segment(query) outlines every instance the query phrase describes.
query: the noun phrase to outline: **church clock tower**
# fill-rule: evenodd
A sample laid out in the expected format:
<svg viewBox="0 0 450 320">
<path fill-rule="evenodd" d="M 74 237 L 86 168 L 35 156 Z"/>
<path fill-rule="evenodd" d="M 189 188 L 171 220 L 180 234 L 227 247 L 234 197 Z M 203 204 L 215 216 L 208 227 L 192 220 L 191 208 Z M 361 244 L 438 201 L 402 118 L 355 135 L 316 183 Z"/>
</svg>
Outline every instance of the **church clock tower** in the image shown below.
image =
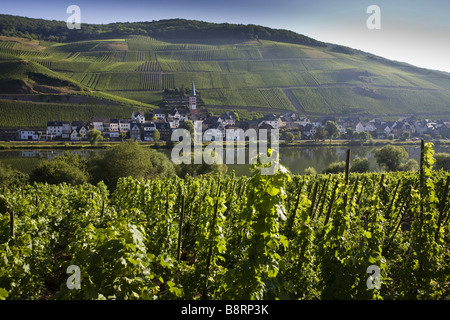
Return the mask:
<svg viewBox="0 0 450 320">
<path fill-rule="evenodd" d="M 190 112 L 195 112 L 197 109 L 197 99 L 195 87 L 194 82 L 192 82 L 192 86 L 191 91 L 189 98 L 189 108 Z"/>
</svg>

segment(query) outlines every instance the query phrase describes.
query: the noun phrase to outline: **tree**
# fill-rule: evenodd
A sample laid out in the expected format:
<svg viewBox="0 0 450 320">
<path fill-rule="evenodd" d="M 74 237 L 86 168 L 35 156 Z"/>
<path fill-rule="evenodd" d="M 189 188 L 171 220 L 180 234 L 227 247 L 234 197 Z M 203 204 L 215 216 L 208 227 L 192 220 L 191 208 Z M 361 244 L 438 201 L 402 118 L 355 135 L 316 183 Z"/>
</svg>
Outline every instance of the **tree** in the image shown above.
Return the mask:
<svg viewBox="0 0 450 320">
<path fill-rule="evenodd" d="M 160 134 L 159 130 L 155 129 L 152 134 L 152 137 L 155 142 L 158 142 L 160 139 Z"/>
<path fill-rule="evenodd" d="M 332 139 L 332 138 L 337 137 L 339 133 L 340 130 L 338 125 L 336 122 L 332 121 L 327 121 L 325 125 L 326 136 L 330 139 L 330 144 Z"/>
<path fill-rule="evenodd" d="M 404 141 L 410 138 L 410 133 L 409 131 L 405 131 L 401 134 L 400 139 Z"/>
<path fill-rule="evenodd" d="M 174 166 L 167 156 L 155 150 L 145 148 L 138 143 L 133 141 L 127 141 L 109 149 L 105 152 L 103 157 L 95 157 L 89 161 L 88 168 L 93 178 L 93 182 L 96 183 L 103 180 L 110 189 L 114 189 L 119 178 L 131 176 L 134 178 L 153 178 L 160 177 L 160 178 L 173 176 L 176 174 Z"/>
<path fill-rule="evenodd" d="M 98 141 L 103 139 L 102 133 L 98 130 L 94 129 L 90 131 L 86 134 L 86 136 L 91 145 L 95 145 L 99 142 Z"/>
<path fill-rule="evenodd" d="M 346 131 L 345 135 L 347 139 L 353 139 L 354 137 L 354 131 L 351 127 L 347 127 L 346 130 Z"/>
<path fill-rule="evenodd" d="M 325 138 L 325 132 L 322 126 L 318 125 L 320 126 L 317 128 L 315 133 L 313 137 L 315 141 L 324 140 Z"/>
<path fill-rule="evenodd" d="M 340 162 L 334 162 L 332 163 L 325 169 L 323 171 L 324 174 L 336 174 L 338 173 L 345 172 L 346 162 L 344 161 Z"/>
<path fill-rule="evenodd" d="M 418 162 L 414 159 L 410 159 L 405 163 L 400 165 L 398 170 L 401 171 L 417 171 L 419 167 L 419 166 Z"/>
<path fill-rule="evenodd" d="M 14 169 L 9 165 L 4 164 L 0 161 L 0 184 L 4 186 L 13 185 L 19 185 L 25 183 L 28 179 L 27 175 L 19 171 Z"/>
<path fill-rule="evenodd" d="M 191 144 L 195 143 L 194 142 L 195 137 L 194 136 L 195 130 L 193 122 L 188 120 L 185 120 L 181 122 L 179 126 L 180 129 L 184 129 L 188 130 L 191 138 Z"/>
<path fill-rule="evenodd" d="M 350 171 L 353 172 L 362 173 L 370 171 L 370 163 L 368 159 L 366 158 L 360 159 L 362 158 L 357 157 L 352 161 Z"/>
<path fill-rule="evenodd" d="M 287 133 L 286 133 L 285 137 L 286 143 L 290 144 L 291 143 L 294 141 L 295 137 L 293 133 L 289 132 Z"/>
<path fill-rule="evenodd" d="M 364 131 L 358 133 L 358 137 L 361 141 L 365 141 L 373 139 L 372 138 L 372 134 L 371 136 L 370 132 Z"/>
<path fill-rule="evenodd" d="M 313 167 L 307 167 L 309 168 L 305 168 L 304 173 L 304 175 L 316 175 L 317 173 L 316 169 Z"/>
<path fill-rule="evenodd" d="M 194 126 L 193 122 L 188 120 L 185 120 L 180 123 L 179 128 L 188 130 L 192 137 L 194 134 Z"/>
<path fill-rule="evenodd" d="M 441 169 L 445 171 L 450 171 L 450 154 L 448 153 L 436 153 L 434 156 L 434 157 L 436 161 L 434 165 L 434 169 L 436 170 L 440 170 Z"/>
<path fill-rule="evenodd" d="M 182 163 L 178 165 L 175 165 L 176 172 L 179 177 L 184 178 L 187 174 L 193 177 L 201 175 L 210 174 L 217 174 L 215 173 L 225 174 L 228 170 L 228 166 L 225 164 L 220 164 L 216 163 L 210 164 L 203 162 L 200 164 L 194 164 L 194 153 L 191 153 L 191 163 L 189 164 Z"/>
<path fill-rule="evenodd" d="M 84 157 L 73 154 L 66 150 L 61 156 L 57 156 L 52 160 L 47 160 L 41 161 L 38 165 L 30 174 L 30 182 L 45 183 L 53 184 L 66 183 L 74 185 L 88 183 L 89 177 L 87 170 L 87 161 Z"/>
<path fill-rule="evenodd" d="M 374 155 L 376 159 L 377 164 L 381 167 L 388 171 L 395 171 L 399 170 L 401 163 L 408 158 L 408 152 L 404 148 L 399 146 L 388 145 L 376 150 Z"/>
</svg>

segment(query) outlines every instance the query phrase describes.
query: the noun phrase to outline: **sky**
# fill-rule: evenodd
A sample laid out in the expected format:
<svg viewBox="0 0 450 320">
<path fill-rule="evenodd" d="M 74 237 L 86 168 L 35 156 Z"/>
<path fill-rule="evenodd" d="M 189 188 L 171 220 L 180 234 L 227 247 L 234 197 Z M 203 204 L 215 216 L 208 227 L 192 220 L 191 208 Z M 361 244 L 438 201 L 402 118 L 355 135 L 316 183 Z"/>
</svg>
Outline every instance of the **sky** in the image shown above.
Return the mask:
<svg viewBox="0 0 450 320">
<path fill-rule="evenodd" d="M 11 1 L 1 0 L 0 13 L 36 18 L 66 21 L 70 15 L 65 11 L 69 5 L 78 5 L 81 11 L 81 23 L 89 23 L 100 24 L 118 22 L 148 21 L 175 18 L 189 19 L 220 23 L 253 24 L 274 28 L 291 30 L 321 41 L 348 46 L 390 59 L 412 64 L 419 67 L 450 72 L 450 0 L 444 0 L 283 0 L 158 0 L 129 0 L 125 1 L 109 0 L 19 0 Z M 372 5 L 376 5 L 380 9 L 376 20 L 372 20 L 374 12 L 366 10 Z M 378 22 L 380 28 L 368 29 L 367 20 Z"/>
</svg>

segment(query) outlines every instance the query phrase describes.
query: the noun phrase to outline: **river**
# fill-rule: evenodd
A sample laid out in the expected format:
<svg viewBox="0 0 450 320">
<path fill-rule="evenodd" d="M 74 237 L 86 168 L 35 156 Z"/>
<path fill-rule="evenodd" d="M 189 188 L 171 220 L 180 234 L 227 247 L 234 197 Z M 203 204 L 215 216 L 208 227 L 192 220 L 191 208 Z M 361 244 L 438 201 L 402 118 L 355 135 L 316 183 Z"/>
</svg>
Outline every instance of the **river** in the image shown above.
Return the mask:
<svg viewBox="0 0 450 320">
<path fill-rule="evenodd" d="M 313 167 L 319 173 L 333 162 L 345 160 L 347 149 L 351 149 L 351 159 L 357 157 L 370 159 L 370 171 L 378 171 L 379 169 L 374 157 L 374 152 L 380 146 L 353 146 L 349 147 L 337 146 L 297 146 L 295 147 L 280 147 L 280 161 L 285 166 L 294 174 L 302 174 L 306 168 Z M 41 159 L 51 159 L 55 156 L 59 155 L 65 151 L 58 149 L 52 150 L 0 150 L 0 161 L 9 165 L 13 168 L 21 171 L 25 173 L 30 173 L 38 164 Z M 237 176 L 250 175 L 249 165 L 233 164 L 235 165 L 228 165 L 228 171 L 234 170 Z M 404 146 L 409 154 L 409 158 L 416 159 L 419 163 L 420 155 L 420 146 Z M 69 151 L 87 158 L 94 153 L 102 154 L 105 150 L 91 150 L 81 149 Z M 450 152 L 450 146 L 435 146 L 435 152 Z M 170 150 L 162 149 L 160 150 L 170 158 Z"/>
</svg>

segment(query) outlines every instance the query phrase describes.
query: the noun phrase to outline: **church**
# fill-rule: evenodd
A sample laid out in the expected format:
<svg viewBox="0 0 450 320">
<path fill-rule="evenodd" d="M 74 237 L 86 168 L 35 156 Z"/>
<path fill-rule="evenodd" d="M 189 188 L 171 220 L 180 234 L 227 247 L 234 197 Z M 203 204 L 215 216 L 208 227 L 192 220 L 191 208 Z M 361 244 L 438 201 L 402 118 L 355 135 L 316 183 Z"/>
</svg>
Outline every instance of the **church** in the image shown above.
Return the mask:
<svg viewBox="0 0 450 320">
<path fill-rule="evenodd" d="M 192 114 L 193 113 L 197 111 L 197 97 L 194 82 L 192 82 L 191 92 L 189 98 L 189 110 Z"/>
</svg>

